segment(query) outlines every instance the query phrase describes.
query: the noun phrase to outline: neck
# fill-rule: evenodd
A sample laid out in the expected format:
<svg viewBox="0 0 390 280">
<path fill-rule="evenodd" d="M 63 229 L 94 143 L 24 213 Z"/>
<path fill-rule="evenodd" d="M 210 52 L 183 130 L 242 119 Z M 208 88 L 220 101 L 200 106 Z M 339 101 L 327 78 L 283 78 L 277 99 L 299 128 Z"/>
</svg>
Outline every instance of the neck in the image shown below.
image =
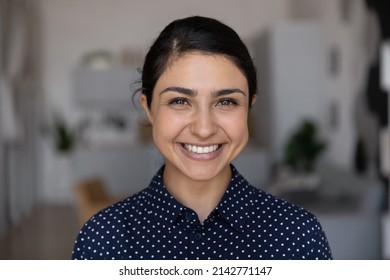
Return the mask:
<svg viewBox="0 0 390 280">
<path fill-rule="evenodd" d="M 163 176 L 165 185 L 167 189 L 174 198 L 182 204 L 196 212 L 201 223 L 207 218 L 209 214 L 213 211 L 220 201 L 228 186 L 231 178 L 231 170 L 229 165 L 218 174 L 210 180 L 198 181 L 193 180 L 185 175 L 169 164 L 166 164 Z"/>
</svg>

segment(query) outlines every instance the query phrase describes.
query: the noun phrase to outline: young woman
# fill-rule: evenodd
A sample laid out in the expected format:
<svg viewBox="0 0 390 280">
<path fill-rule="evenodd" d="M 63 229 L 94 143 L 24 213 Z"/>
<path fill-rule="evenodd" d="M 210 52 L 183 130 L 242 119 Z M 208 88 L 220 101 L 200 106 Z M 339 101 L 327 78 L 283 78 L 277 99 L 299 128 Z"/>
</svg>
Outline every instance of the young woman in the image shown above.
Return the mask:
<svg viewBox="0 0 390 280">
<path fill-rule="evenodd" d="M 73 251 L 73 259 L 331 259 L 331 252 L 326 238 L 317 219 L 313 215 L 302 209 L 252 186 L 241 176 L 231 163 L 244 148 L 248 140 L 248 130 L 247 121 L 250 108 L 255 103 L 257 82 L 255 68 L 248 51 L 234 30 L 217 20 L 201 17 L 192 17 L 174 21 L 163 30 L 146 55 L 142 73 L 141 103 L 152 126 L 154 143 L 166 161 L 146 189 L 99 212 L 86 223 L 80 232 Z"/>
</svg>

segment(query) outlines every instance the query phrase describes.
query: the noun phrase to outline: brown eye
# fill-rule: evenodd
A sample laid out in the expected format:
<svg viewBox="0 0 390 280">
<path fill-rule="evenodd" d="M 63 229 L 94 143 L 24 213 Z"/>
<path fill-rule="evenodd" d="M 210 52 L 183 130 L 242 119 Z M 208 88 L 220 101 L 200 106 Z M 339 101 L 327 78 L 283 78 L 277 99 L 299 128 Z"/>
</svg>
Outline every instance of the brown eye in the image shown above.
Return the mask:
<svg viewBox="0 0 390 280">
<path fill-rule="evenodd" d="M 183 98 L 175 98 L 169 101 L 170 106 L 171 105 L 188 105 L 189 103 L 187 99 Z"/>
<path fill-rule="evenodd" d="M 234 99 L 233 99 L 227 98 L 229 99 L 223 99 L 218 101 L 217 106 L 234 106 L 238 104 Z"/>
</svg>

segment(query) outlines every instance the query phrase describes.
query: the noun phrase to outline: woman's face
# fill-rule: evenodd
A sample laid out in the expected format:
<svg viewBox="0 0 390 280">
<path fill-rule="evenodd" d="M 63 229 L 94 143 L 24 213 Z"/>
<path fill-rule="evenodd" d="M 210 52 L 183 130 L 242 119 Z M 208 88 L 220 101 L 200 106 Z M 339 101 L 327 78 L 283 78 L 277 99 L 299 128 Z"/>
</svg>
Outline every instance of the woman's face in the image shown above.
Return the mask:
<svg viewBox="0 0 390 280">
<path fill-rule="evenodd" d="M 153 97 L 150 110 L 147 106 L 146 97 L 141 94 L 141 103 L 146 111 L 152 126 L 154 142 L 166 161 L 165 173 L 169 172 L 169 175 L 185 177 L 195 181 L 206 181 L 211 180 L 223 173 L 236 156 L 243 150 L 248 140 L 248 132 L 247 121 L 249 106 L 249 96 L 247 80 L 240 70 L 228 59 L 221 55 L 210 55 L 198 53 L 189 53 L 177 59 L 166 69 L 157 82 L 153 92 Z"/>
</svg>

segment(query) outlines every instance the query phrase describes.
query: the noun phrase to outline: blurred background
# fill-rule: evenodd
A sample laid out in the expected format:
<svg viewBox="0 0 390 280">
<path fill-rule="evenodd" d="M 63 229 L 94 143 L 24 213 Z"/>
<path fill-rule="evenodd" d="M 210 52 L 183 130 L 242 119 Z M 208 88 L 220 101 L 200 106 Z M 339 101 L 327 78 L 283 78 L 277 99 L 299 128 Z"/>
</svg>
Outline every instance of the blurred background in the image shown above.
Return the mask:
<svg viewBox="0 0 390 280">
<path fill-rule="evenodd" d="M 95 212 L 113 202 L 143 189 L 163 162 L 151 141 L 150 129 L 145 123 L 145 118 L 132 94 L 138 87 L 139 70 L 146 52 L 163 27 L 175 19 L 195 15 L 214 17 L 234 28 L 248 46 L 258 69 L 259 83 L 259 99 L 250 116 L 250 143 L 234 163 L 243 175 L 253 184 L 310 210 L 318 217 L 328 237 L 335 259 L 390 259 L 390 219 L 388 215 L 390 148 L 388 117 L 390 79 L 389 22 L 390 2 L 370 0 L 206 0 L 189 1 L 173 0 L 158 1 L 146 0 L 0 0 L 0 259 L 69 259 L 76 236 L 83 222 Z"/>
</svg>

